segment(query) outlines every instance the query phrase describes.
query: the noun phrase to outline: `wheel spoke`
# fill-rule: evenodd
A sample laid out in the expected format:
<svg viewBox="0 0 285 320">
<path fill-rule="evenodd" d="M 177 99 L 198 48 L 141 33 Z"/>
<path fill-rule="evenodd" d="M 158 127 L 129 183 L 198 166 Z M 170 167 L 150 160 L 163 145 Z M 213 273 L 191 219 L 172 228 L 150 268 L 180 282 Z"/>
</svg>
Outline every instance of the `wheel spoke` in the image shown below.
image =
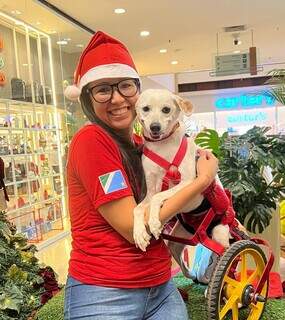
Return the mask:
<svg viewBox="0 0 285 320">
<path fill-rule="evenodd" d="M 251 274 L 247 280 L 247 283 L 252 283 L 255 278 L 257 277 L 258 273 L 258 269 L 255 269 L 253 273 Z"/>
<path fill-rule="evenodd" d="M 225 317 L 229 310 L 233 309 L 233 305 L 238 303 L 237 302 L 238 296 L 235 294 L 233 294 L 227 301 L 226 303 L 220 312 L 220 318 L 218 319 L 222 320 Z"/>
<path fill-rule="evenodd" d="M 257 319 L 257 315 L 258 317 L 261 313 L 264 307 L 263 303 L 256 303 L 258 304 L 251 303 L 249 306 L 250 310 L 251 308 L 249 316 L 247 319 L 248 320 L 253 320 Z"/>
<path fill-rule="evenodd" d="M 227 275 L 224 277 L 224 282 L 235 288 L 239 285 L 239 282 L 232 278 Z"/>
<path fill-rule="evenodd" d="M 232 320 L 237 320 L 239 319 L 239 315 L 238 304 L 237 302 L 233 305 L 232 312 Z"/>
<path fill-rule="evenodd" d="M 241 253 L 241 282 L 244 282 L 247 278 L 247 270 L 246 257 L 246 253 Z"/>
</svg>

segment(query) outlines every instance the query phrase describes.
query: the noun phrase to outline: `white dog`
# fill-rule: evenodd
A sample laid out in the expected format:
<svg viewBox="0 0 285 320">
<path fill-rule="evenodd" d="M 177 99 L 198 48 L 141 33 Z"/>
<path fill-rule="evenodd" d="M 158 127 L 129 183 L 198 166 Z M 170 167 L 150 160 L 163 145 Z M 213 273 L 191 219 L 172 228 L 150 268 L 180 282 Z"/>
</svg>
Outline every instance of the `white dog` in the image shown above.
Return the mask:
<svg viewBox="0 0 285 320">
<path fill-rule="evenodd" d="M 184 114 L 188 116 L 192 113 L 193 106 L 190 102 L 175 95 L 167 90 L 154 89 L 150 89 L 143 92 L 138 99 L 136 106 L 137 117 L 143 128 L 145 140 L 145 147 L 159 155 L 166 160 L 171 163 L 178 150 L 185 135 L 185 131 L 182 120 Z M 166 173 L 165 169 L 161 167 L 144 155 L 142 158 L 147 187 L 147 194 L 145 198 L 134 210 L 134 239 L 136 244 L 141 250 L 145 251 L 150 241 L 150 236 L 146 229 L 144 221 L 144 214 L 146 206 L 150 204 L 150 212 L 148 224 L 149 230 L 157 240 L 163 227 L 159 219 L 159 213 L 163 202 L 187 184 L 191 183 L 196 178 L 196 165 L 197 147 L 192 138 L 187 137 L 187 149 L 184 157 L 179 167 L 179 171 L 181 175 L 181 182 L 177 185 L 170 184 L 168 190 L 161 192 L 162 180 Z M 219 224 L 212 230 L 212 238 L 219 242 L 225 247 L 229 247 L 229 230 L 228 226 Z M 203 195 L 198 195 L 195 199 L 191 200 L 181 212 L 188 212 L 196 208 L 203 202 Z M 172 232 L 172 235 L 184 237 L 189 237 L 189 234 L 178 222 Z M 184 245 L 178 244 L 172 244 L 171 251 L 178 263 L 181 264 L 181 257 L 176 254 L 183 249 Z M 173 250 L 176 245 L 180 245 L 180 250 Z"/>
</svg>

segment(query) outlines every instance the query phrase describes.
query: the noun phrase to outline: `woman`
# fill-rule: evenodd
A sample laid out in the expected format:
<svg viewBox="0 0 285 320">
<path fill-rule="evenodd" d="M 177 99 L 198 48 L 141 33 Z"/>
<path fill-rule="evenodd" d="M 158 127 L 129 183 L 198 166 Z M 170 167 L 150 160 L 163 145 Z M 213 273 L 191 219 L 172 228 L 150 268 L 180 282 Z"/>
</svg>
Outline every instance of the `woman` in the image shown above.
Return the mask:
<svg viewBox="0 0 285 320">
<path fill-rule="evenodd" d="M 99 319 L 106 320 L 171 319 L 184 320 L 188 318 L 185 306 L 170 277 L 171 258 L 163 240 L 152 240 L 145 253 L 135 247 L 132 233 L 133 225 L 133 210 L 139 201 L 143 199 L 145 192 L 144 179 L 139 150 L 133 141 L 132 134 L 132 124 L 135 117 L 135 106 L 140 90 L 140 80 L 130 54 L 123 44 L 102 32 L 97 32 L 81 56 L 75 75 L 74 85 L 68 88 L 65 93 L 67 97 L 74 99 L 79 97 L 84 112 L 91 124 L 84 126 L 74 137 L 70 145 L 67 169 L 67 175 L 72 237 L 72 247 L 68 278 L 65 291 L 65 319 Z M 161 221 L 167 221 L 175 215 L 184 204 L 206 189 L 213 179 L 217 170 L 217 160 L 213 156 L 202 152 L 197 164 L 198 175 L 195 181 L 165 202 L 161 210 Z"/>
</svg>

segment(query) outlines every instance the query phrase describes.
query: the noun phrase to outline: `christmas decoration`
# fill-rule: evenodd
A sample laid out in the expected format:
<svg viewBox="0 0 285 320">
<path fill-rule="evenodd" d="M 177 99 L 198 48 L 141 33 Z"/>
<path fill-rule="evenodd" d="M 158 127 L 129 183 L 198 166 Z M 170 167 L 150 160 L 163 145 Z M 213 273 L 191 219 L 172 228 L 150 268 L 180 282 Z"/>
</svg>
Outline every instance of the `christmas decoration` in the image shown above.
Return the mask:
<svg viewBox="0 0 285 320">
<path fill-rule="evenodd" d="M 0 214 L 0 320 L 13 320 L 11 319 L 25 320 L 29 318 L 33 312 L 60 290 L 53 270 L 49 267 L 41 267 L 35 255 L 37 248 L 33 245 L 29 245 L 26 238 L 22 234 L 16 233 L 16 229 L 14 225 L 7 220 L 5 212 L 3 210 Z"/>
</svg>

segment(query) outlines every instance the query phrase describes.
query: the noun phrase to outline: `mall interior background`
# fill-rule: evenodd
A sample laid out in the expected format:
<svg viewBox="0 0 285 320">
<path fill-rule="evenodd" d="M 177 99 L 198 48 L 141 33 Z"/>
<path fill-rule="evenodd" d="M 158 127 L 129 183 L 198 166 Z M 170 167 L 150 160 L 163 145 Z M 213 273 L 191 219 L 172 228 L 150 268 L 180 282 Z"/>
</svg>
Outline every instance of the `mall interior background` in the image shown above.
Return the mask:
<svg viewBox="0 0 285 320">
<path fill-rule="evenodd" d="M 92 31 L 103 30 L 122 40 L 130 48 L 142 78 L 143 88 L 166 88 L 192 101 L 195 109 L 193 115 L 185 120 L 188 132 L 195 133 L 206 127 L 215 129 L 220 133 L 227 131 L 233 134 L 241 134 L 255 125 L 270 126 L 272 134 L 285 133 L 285 107 L 273 100 L 268 99 L 264 93 L 268 86 L 241 86 L 246 79 L 267 76 L 270 70 L 285 67 L 284 45 L 285 27 L 284 13 L 285 7 L 284 1 L 229 1 L 206 1 L 203 10 L 197 1 L 144 1 L 140 3 L 130 0 L 121 3 L 114 1 L 78 1 L 66 6 L 66 1 L 60 0 L 48 1 L 89 28 L 84 29 L 48 9 L 38 1 L 26 0 L 0 0 L 0 69 L 2 80 L 0 87 L 0 155 L 5 163 L 6 183 L 10 199 L 8 206 L 8 216 L 27 237 L 41 249 L 69 234 L 68 217 L 66 202 L 66 187 L 64 179 L 64 169 L 69 142 L 73 135 L 86 121 L 78 103 L 66 100 L 63 94 L 64 88 L 72 82 L 74 70 L 80 53 L 89 40 Z M 216 73 L 215 56 L 220 55 L 239 55 L 248 53 L 249 47 L 257 47 L 257 74 L 242 73 L 230 74 Z M 226 80 L 241 79 L 239 87 L 214 90 L 205 89 L 190 91 L 180 90 L 180 85 Z M 279 255 L 279 223 L 276 219 L 270 228 L 275 229 L 273 243 L 277 239 L 276 249 Z M 127 9 L 126 15 L 116 15 L 113 11 L 118 3 Z M 229 32 L 224 28 L 244 25 L 242 30 Z M 143 30 L 150 30 L 150 36 L 143 38 L 138 34 Z M 236 38 L 241 43 L 235 44 Z"/>
</svg>

